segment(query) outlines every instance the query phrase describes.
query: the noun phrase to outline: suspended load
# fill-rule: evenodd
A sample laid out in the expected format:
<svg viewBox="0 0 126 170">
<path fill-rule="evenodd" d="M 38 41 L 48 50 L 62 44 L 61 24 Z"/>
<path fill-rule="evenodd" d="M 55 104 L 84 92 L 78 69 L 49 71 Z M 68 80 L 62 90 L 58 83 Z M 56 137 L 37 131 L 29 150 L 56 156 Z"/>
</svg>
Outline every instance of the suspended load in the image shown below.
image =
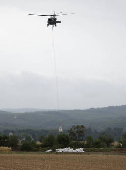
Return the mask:
<svg viewBox="0 0 126 170">
<path fill-rule="evenodd" d="M 60 123 L 59 129 L 59 133 L 62 133 L 63 131 L 61 124 Z"/>
</svg>

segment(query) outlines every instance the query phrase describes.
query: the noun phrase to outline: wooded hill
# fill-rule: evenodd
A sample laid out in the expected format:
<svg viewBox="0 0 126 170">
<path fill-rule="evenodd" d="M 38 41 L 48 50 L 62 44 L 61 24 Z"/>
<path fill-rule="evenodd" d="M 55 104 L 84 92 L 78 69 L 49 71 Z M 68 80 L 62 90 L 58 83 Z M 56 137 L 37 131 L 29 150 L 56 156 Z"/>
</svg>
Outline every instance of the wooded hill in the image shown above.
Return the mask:
<svg viewBox="0 0 126 170">
<path fill-rule="evenodd" d="M 61 123 L 63 128 L 64 129 L 68 129 L 74 125 L 80 124 L 79 125 L 83 124 L 86 128 L 90 127 L 99 131 L 103 130 L 108 127 L 115 128 L 113 127 L 119 128 L 123 128 L 125 132 L 126 130 L 126 105 L 122 105 L 124 106 L 113 106 L 102 108 L 93 108 L 85 110 L 71 110 L 51 111 L 39 111 L 33 112 L 17 113 L 13 113 L 4 111 L 0 111 L 0 131 L 4 130 L 5 129 L 22 129 L 26 128 L 37 129 L 58 129 L 59 127 L 59 123 Z"/>
</svg>

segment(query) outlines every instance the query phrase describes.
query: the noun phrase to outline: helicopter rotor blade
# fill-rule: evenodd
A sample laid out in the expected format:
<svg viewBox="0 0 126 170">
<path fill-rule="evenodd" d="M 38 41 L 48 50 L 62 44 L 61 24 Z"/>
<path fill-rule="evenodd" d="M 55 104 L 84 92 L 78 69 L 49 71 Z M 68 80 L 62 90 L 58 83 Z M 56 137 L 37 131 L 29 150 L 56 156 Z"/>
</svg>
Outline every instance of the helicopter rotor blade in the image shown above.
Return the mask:
<svg viewBox="0 0 126 170">
<path fill-rule="evenodd" d="M 44 15 L 40 14 L 41 15 L 31 14 L 33 13 L 27 14 L 32 16 L 33 15 L 45 17 L 46 16 L 52 16 L 53 17 L 65 15 L 70 15 L 66 13 L 60 12 L 56 14 L 55 15 L 55 11 L 54 14 L 49 15 L 45 15 L 44 13 Z M 76 14 L 73 12 L 71 13 L 69 14 Z"/>
<path fill-rule="evenodd" d="M 30 15 L 36 15 L 34 14 L 27 14 Z"/>
<path fill-rule="evenodd" d="M 49 15 L 36 15 L 39 16 L 51 16 Z"/>
<path fill-rule="evenodd" d="M 53 15 L 36 15 L 39 16 L 60 16 L 55 14 Z"/>
<path fill-rule="evenodd" d="M 64 15 L 71 15 L 76 14 L 74 12 L 68 13 L 59 12 L 58 14 L 61 16 Z"/>
<path fill-rule="evenodd" d="M 31 15 L 41 16 L 60 16 L 55 14 L 49 15 L 40 15 L 42 14 L 38 15 L 34 14 L 31 13 L 27 15 L 33 16 Z"/>
</svg>

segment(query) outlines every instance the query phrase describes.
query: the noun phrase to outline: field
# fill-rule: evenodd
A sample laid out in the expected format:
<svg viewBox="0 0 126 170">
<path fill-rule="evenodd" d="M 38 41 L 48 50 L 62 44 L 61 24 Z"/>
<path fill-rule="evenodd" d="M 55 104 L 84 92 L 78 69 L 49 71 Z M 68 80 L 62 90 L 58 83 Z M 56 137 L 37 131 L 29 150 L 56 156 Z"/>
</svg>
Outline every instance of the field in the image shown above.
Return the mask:
<svg viewBox="0 0 126 170">
<path fill-rule="evenodd" d="M 125 170 L 126 168 L 126 155 L 109 155 L 93 154 L 89 155 L 85 154 L 0 154 L 0 170 Z"/>
</svg>

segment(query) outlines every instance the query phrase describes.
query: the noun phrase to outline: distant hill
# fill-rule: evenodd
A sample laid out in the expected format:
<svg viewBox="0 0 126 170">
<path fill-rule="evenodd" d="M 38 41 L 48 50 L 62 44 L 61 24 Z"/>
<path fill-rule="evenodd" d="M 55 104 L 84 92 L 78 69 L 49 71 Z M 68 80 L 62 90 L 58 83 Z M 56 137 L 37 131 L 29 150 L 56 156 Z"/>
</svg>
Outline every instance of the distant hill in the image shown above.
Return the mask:
<svg viewBox="0 0 126 170">
<path fill-rule="evenodd" d="M 21 113 L 30 112 L 43 111 L 49 111 L 45 109 L 31 108 L 20 108 L 16 109 L 6 108 L 1 110 L 13 113 Z"/>
<path fill-rule="evenodd" d="M 86 127 L 90 127 L 93 129 L 102 130 L 108 127 L 115 128 L 113 127 L 122 128 L 126 131 L 126 105 L 122 105 L 124 106 L 113 106 L 102 108 L 93 108 L 85 110 L 71 110 L 51 111 L 43 111 L 45 110 L 39 111 L 20 113 L 13 113 L 4 111 L 0 111 L 0 131 L 4 129 L 14 129 L 19 128 L 24 129 L 22 128 L 41 129 L 58 129 L 60 122 L 62 125 L 63 129 L 68 129 L 74 125 L 81 124 L 85 125 Z"/>
</svg>

